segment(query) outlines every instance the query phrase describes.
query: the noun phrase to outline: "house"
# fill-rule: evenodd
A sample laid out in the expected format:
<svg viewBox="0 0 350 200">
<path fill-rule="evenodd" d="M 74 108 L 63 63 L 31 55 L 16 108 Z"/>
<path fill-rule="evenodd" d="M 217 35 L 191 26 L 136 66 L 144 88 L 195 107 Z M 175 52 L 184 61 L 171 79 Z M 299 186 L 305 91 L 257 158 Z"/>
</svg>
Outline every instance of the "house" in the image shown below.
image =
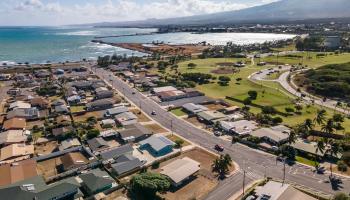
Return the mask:
<svg viewBox="0 0 350 200">
<path fill-rule="evenodd" d="M 118 135 L 118 132 L 116 130 L 112 129 L 107 129 L 109 130 L 102 131 L 100 132 L 100 136 L 104 138 L 106 138 L 116 136 Z"/>
<path fill-rule="evenodd" d="M 24 130 L 26 127 L 26 120 L 23 118 L 10 118 L 12 119 L 7 119 L 9 120 L 4 121 L 3 126 L 3 130 Z"/>
<path fill-rule="evenodd" d="M 78 81 L 74 82 L 70 85 L 73 87 L 77 89 L 78 90 L 90 90 L 92 87 L 92 82 L 90 81 Z"/>
<path fill-rule="evenodd" d="M 284 143 L 287 142 L 289 136 L 290 130 L 290 129 L 284 126 L 274 126 L 276 127 L 266 128 L 262 128 L 254 131 L 250 133 L 250 135 L 256 137 L 260 138 L 269 143 L 273 145 L 279 145 Z"/>
<path fill-rule="evenodd" d="M 100 99 L 111 98 L 115 95 L 114 94 L 113 90 L 101 90 L 103 91 L 99 91 L 95 93 L 95 99 Z"/>
<path fill-rule="evenodd" d="M 63 169 L 66 171 L 83 166 L 84 165 L 88 164 L 88 160 L 79 152 L 70 152 L 60 157 L 60 159 L 62 163 Z"/>
<path fill-rule="evenodd" d="M 130 144 L 126 144 L 119 147 L 114 148 L 107 151 L 102 152 L 100 155 L 101 157 L 104 161 L 116 159 L 121 156 L 124 155 L 129 155 L 131 156 L 134 149 L 133 148 Z"/>
<path fill-rule="evenodd" d="M 32 159 L 27 159 L 29 160 L 18 161 L 20 162 L 15 162 L 11 164 L 8 164 L 0 165 L 0 172 L 1 176 L 0 183 L 0 187 L 15 183 L 38 175 L 37 173 L 36 166 L 37 168 L 37 163 L 36 161 Z"/>
<path fill-rule="evenodd" d="M 34 147 L 33 145 L 17 144 L 12 144 L 10 145 L 9 145 L 0 149 L 1 154 L 0 157 L 0 163 L 10 163 L 26 159 L 30 158 L 34 153 Z"/>
<path fill-rule="evenodd" d="M 67 105 L 63 104 L 63 105 L 54 106 L 56 107 L 54 108 L 56 113 L 62 113 L 60 114 L 64 113 L 63 114 L 69 113 L 69 109 L 68 109 Z"/>
<path fill-rule="evenodd" d="M 62 99 L 58 99 L 54 101 L 50 104 L 53 106 L 56 106 L 65 105 L 65 101 Z"/>
<path fill-rule="evenodd" d="M 175 87 L 171 86 L 163 86 L 165 87 L 161 87 L 153 88 L 152 91 L 155 95 L 156 94 L 163 92 L 176 91 L 177 89 Z"/>
<path fill-rule="evenodd" d="M 14 102 L 9 105 L 9 110 L 22 109 L 31 108 L 31 104 L 21 101 L 16 101 Z"/>
<path fill-rule="evenodd" d="M 34 73 L 37 78 L 46 78 L 50 76 L 51 75 L 49 71 L 45 70 L 36 70 L 38 71 L 34 71 L 36 72 Z"/>
<path fill-rule="evenodd" d="M 106 120 L 102 120 L 101 123 L 101 127 L 111 127 L 115 126 L 116 123 L 115 122 L 113 119 L 104 119 Z"/>
<path fill-rule="evenodd" d="M 91 139 L 87 141 L 88 144 L 90 148 L 93 152 L 95 152 L 107 149 L 108 147 L 109 149 L 109 146 L 107 142 L 101 137 L 97 137 L 92 139 Z"/>
<path fill-rule="evenodd" d="M 47 185 L 41 176 L 36 176 L 31 178 L 20 181 L 0 189 L 0 196 L 8 199 L 15 200 L 46 200 L 51 199 L 49 200 L 57 199 L 55 200 L 72 199 L 78 199 L 78 186 L 73 184 L 64 182 L 56 184 Z"/>
<path fill-rule="evenodd" d="M 61 146 L 60 144 L 59 149 L 61 151 L 74 147 L 76 147 L 81 146 L 81 144 L 77 138 L 72 138 L 74 139 L 67 139 L 61 142 Z"/>
<path fill-rule="evenodd" d="M 83 191 L 89 195 L 93 195 L 104 191 L 117 186 L 117 184 L 113 178 L 109 176 L 109 174 L 97 168 L 79 176 L 77 177 L 83 182 L 81 183 Z"/>
<path fill-rule="evenodd" d="M 81 97 L 78 95 L 72 95 L 71 97 L 70 95 L 67 99 L 67 102 L 71 105 L 75 105 L 80 103 L 81 101 Z"/>
<path fill-rule="evenodd" d="M 32 107 L 36 107 L 40 109 L 47 109 L 49 105 L 49 101 L 48 101 L 45 99 L 40 97 L 36 97 L 32 99 L 31 98 L 30 103 Z"/>
<path fill-rule="evenodd" d="M 119 157 L 117 161 L 117 163 L 111 165 L 112 169 L 112 170 L 116 175 L 121 176 L 123 175 L 134 171 L 140 169 L 143 164 L 139 159 L 132 156 L 128 156 L 122 155 L 124 156 Z"/>
<path fill-rule="evenodd" d="M 192 103 L 189 103 L 185 104 L 181 107 L 185 110 L 191 114 L 196 114 L 200 112 L 207 111 L 208 109 L 208 108 L 202 105 Z"/>
<path fill-rule="evenodd" d="M 258 124 L 256 122 L 252 121 L 245 120 L 242 120 L 233 122 L 225 121 L 220 121 L 219 124 L 221 129 L 227 133 L 240 135 L 240 136 L 249 134 L 254 130 L 258 128 Z"/>
<path fill-rule="evenodd" d="M 203 122 L 207 124 L 215 124 L 217 122 L 227 120 L 227 116 L 224 114 L 220 112 L 216 111 L 212 111 L 208 110 L 210 111 L 204 111 L 197 113 L 197 116 L 198 120 Z"/>
<path fill-rule="evenodd" d="M 186 93 L 185 93 L 179 90 L 175 90 L 171 91 L 167 91 L 161 92 L 156 93 L 157 95 L 163 102 L 177 100 L 177 99 L 186 98 L 186 96 L 187 98 Z"/>
<path fill-rule="evenodd" d="M 315 142 L 309 142 L 306 140 L 301 139 L 299 138 L 292 144 L 290 145 L 299 152 L 302 153 L 306 154 L 310 154 L 322 157 L 324 156 L 324 152 L 319 151 L 315 150 L 317 149 L 317 143 Z"/>
<path fill-rule="evenodd" d="M 60 127 L 52 129 L 52 134 L 56 137 L 60 137 L 72 132 L 74 130 L 72 126 L 63 126 L 65 127 Z"/>
<path fill-rule="evenodd" d="M 204 96 L 204 93 L 200 92 L 197 90 L 193 88 L 184 88 L 186 89 L 182 89 L 182 90 L 186 95 L 188 98 L 200 96 Z"/>
<path fill-rule="evenodd" d="M 112 108 L 115 102 L 114 100 L 108 99 L 99 99 L 101 100 L 96 100 L 87 104 L 86 106 L 88 111 L 94 111 L 103 110 L 107 109 Z"/>
<path fill-rule="evenodd" d="M 273 181 L 269 181 L 263 186 L 259 186 L 255 189 L 255 193 L 254 195 L 255 199 L 259 199 L 264 200 L 264 199 L 279 200 L 316 200 L 316 198 L 310 196 L 304 193 L 288 184 Z"/>
<path fill-rule="evenodd" d="M 110 108 L 112 109 L 107 109 L 106 113 L 105 114 L 106 117 L 114 117 L 116 115 L 123 113 L 128 112 L 128 108 L 124 106 L 117 106 L 119 107 Z"/>
<path fill-rule="evenodd" d="M 0 133 L 0 146 L 6 146 L 11 144 L 20 143 L 25 143 L 28 139 L 29 134 L 30 136 L 30 131 L 16 130 L 10 130 Z"/>
<path fill-rule="evenodd" d="M 125 126 L 125 129 L 123 130 L 118 131 L 120 139 L 125 142 L 137 142 L 144 139 L 149 137 L 152 133 L 151 131 L 140 124 L 138 123 L 136 123 L 131 125 Z"/>
<path fill-rule="evenodd" d="M 39 110 L 35 107 L 31 108 L 18 108 L 7 113 L 7 119 L 17 118 L 23 118 L 29 120 L 34 120 L 40 118 L 40 114 Z"/>
<path fill-rule="evenodd" d="M 173 151 L 173 146 L 176 144 L 167 138 L 161 135 L 154 135 L 152 136 L 139 142 L 140 148 L 141 150 L 145 150 L 149 151 L 152 155 L 157 156 L 162 156 L 167 154 Z"/>
<path fill-rule="evenodd" d="M 115 120 L 120 124 L 124 126 L 135 124 L 138 122 L 138 118 L 134 113 L 130 112 L 125 112 L 123 113 L 122 113 L 115 115 Z"/>
<path fill-rule="evenodd" d="M 161 172 L 160 173 L 167 176 L 171 181 L 173 186 L 177 187 L 181 185 L 192 176 L 200 170 L 200 163 L 194 160 L 187 157 L 183 157 L 185 158 L 178 159 L 161 168 Z"/>
</svg>

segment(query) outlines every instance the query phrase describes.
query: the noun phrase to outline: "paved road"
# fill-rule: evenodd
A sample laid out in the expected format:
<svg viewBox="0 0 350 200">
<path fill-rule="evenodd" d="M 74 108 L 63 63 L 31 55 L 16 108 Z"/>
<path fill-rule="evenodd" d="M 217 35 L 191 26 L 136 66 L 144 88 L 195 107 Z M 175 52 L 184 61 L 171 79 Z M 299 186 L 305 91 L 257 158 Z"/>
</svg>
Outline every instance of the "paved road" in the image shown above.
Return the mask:
<svg viewBox="0 0 350 200">
<path fill-rule="evenodd" d="M 255 150 L 240 144 L 233 144 L 229 141 L 223 140 L 203 130 L 199 129 L 169 113 L 152 100 L 144 96 L 124 82 L 105 70 L 97 68 L 93 68 L 94 72 L 109 83 L 120 92 L 121 92 L 131 101 L 136 105 L 141 106 L 143 111 L 150 114 L 153 110 L 158 114 L 151 117 L 162 125 L 187 139 L 207 149 L 213 151 L 214 144 L 221 144 L 225 149 L 225 153 L 228 153 L 237 164 L 242 168 L 243 166 L 247 173 L 247 178 L 246 182 L 248 185 L 251 181 L 263 178 L 265 175 L 271 177 L 278 179 L 283 179 L 283 163 L 277 162 L 275 156 L 264 152 Z M 291 166 L 286 166 L 286 180 L 291 183 L 295 183 L 309 187 L 315 190 L 320 191 L 326 194 L 333 194 L 338 191 L 350 191 L 350 178 L 341 178 L 337 188 L 332 188 L 330 184 L 325 182 L 329 180 L 328 175 L 315 174 L 311 171 L 314 169 L 298 164 Z M 239 173 L 222 181 L 216 189 L 208 195 L 207 200 L 215 199 L 224 200 L 237 192 L 241 191 L 242 185 L 242 170 Z"/>
<path fill-rule="evenodd" d="M 298 86 L 292 85 L 295 87 L 292 87 L 290 81 L 289 83 L 288 78 L 291 74 L 290 70 L 291 66 L 284 66 L 280 69 L 278 68 L 274 68 L 271 70 L 268 69 L 259 71 L 262 73 L 254 73 L 248 77 L 253 81 L 272 81 L 277 82 L 287 91 L 291 94 L 298 97 L 302 98 L 305 101 L 310 103 L 314 103 L 323 107 L 326 107 L 346 114 L 350 114 L 350 111 L 348 110 L 337 107 L 336 106 L 338 102 L 333 100 L 328 99 L 324 102 L 323 99 L 314 96 L 310 94 L 305 91 L 300 91 L 300 92 L 295 89 Z M 272 80 L 267 80 L 267 76 L 269 72 L 274 70 L 287 71 L 280 75 L 278 79 Z"/>
</svg>

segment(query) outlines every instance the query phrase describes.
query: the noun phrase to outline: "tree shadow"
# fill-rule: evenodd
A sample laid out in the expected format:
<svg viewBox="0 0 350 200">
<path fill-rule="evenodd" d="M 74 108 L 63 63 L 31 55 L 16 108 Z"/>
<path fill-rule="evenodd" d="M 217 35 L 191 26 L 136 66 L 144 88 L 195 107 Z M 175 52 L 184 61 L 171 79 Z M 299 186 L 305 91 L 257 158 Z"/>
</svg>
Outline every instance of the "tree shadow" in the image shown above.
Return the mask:
<svg viewBox="0 0 350 200">
<path fill-rule="evenodd" d="M 331 177 L 330 175 L 329 179 L 331 184 L 332 189 L 336 191 L 341 190 L 339 189 L 343 189 L 342 183 L 343 183 L 341 179 L 337 177 L 333 177 L 335 176 Z"/>
</svg>

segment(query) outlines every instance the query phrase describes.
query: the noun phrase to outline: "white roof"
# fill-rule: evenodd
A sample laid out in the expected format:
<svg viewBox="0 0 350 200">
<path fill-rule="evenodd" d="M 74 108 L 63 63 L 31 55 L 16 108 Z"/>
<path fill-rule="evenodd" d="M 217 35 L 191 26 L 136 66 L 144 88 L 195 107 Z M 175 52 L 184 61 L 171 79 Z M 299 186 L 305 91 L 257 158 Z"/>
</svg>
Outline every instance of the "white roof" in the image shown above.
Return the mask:
<svg viewBox="0 0 350 200">
<path fill-rule="evenodd" d="M 112 119 L 104 119 L 106 120 L 102 120 L 102 124 L 104 125 L 111 124 L 115 124 L 115 121 Z"/>
<path fill-rule="evenodd" d="M 176 183 L 179 183 L 195 173 L 200 170 L 200 163 L 191 159 L 187 157 L 185 157 L 181 159 L 178 159 L 167 165 L 161 168 L 162 171 L 159 173 L 166 175 Z"/>
<path fill-rule="evenodd" d="M 25 108 L 31 108 L 31 105 L 28 103 L 21 101 L 17 101 L 12 103 L 11 103 L 9 107 L 10 109 Z"/>
<path fill-rule="evenodd" d="M 26 131 L 20 130 L 10 130 L 0 133 L 0 144 L 7 143 L 18 143 L 22 142 L 27 141 L 28 137 L 28 134 L 27 136 Z"/>
<path fill-rule="evenodd" d="M 202 105 L 191 103 L 186 103 L 188 104 L 184 104 L 182 107 L 187 110 L 191 112 L 196 113 L 204 111 L 207 111 L 208 109 L 208 108 Z"/>
<path fill-rule="evenodd" d="M 153 91 L 156 93 L 164 92 L 171 91 L 176 91 L 177 89 L 175 87 L 171 86 L 164 86 L 166 87 L 161 87 L 153 88 Z"/>
<path fill-rule="evenodd" d="M 237 134 L 242 135 L 250 133 L 253 130 L 257 128 L 257 123 L 253 121 L 243 120 L 238 120 L 240 121 L 231 122 L 225 121 L 221 121 L 220 123 L 221 127 L 227 131 L 230 130 L 234 131 Z"/>
<path fill-rule="evenodd" d="M 289 136 L 288 132 L 274 129 L 272 128 L 262 128 L 260 129 L 259 129 L 250 133 L 250 135 L 261 138 L 264 138 L 262 137 L 268 138 L 276 142 L 280 142 L 287 139 Z"/>
</svg>

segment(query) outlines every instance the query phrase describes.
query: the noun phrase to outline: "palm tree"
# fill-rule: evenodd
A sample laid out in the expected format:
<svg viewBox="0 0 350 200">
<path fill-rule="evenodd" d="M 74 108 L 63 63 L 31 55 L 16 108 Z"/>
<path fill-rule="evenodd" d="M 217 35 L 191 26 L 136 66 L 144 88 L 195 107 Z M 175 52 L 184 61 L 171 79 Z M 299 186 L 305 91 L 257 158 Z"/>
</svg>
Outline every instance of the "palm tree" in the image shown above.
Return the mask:
<svg viewBox="0 0 350 200">
<path fill-rule="evenodd" d="M 226 154 L 224 155 L 220 155 L 220 157 L 214 160 L 212 166 L 212 168 L 213 172 L 217 172 L 218 173 L 220 178 L 224 178 L 227 173 L 228 175 L 229 169 L 229 168 L 232 164 L 232 160 L 230 156 L 231 155 Z"/>
<path fill-rule="evenodd" d="M 317 111 L 317 114 L 314 120 L 314 124 L 315 123 L 319 125 L 322 125 L 324 122 L 326 118 L 325 119 L 326 115 L 326 110 L 322 109 L 322 110 Z"/>
<path fill-rule="evenodd" d="M 289 145 L 294 144 L 297 139 L 298 138 L 297 133 L 293 130 L 289 133 L 288 140 Z"/>
<path fill-rule="evenodd" d="M 334 128 L 335 128 L 333 119 L 328 119 L 325 125 L 324 123 L 322 126 L 322 129 L 321 130 L 328 134 L 333 134 L 334 132 Z"/>
<path fill-rule="evenodd" d="M 326 151 L 330 157 L 336 157 L 342 150 L 341 146 L 336 141 L 332 139 L 332 140 L 329 141 L 329 146 Z M 333 169 L 332 171 L 332 162 L 330 162 L 330 166 L 331 176 L 331 178 L 333 174 L 332 173 Z"/>
</svg>

